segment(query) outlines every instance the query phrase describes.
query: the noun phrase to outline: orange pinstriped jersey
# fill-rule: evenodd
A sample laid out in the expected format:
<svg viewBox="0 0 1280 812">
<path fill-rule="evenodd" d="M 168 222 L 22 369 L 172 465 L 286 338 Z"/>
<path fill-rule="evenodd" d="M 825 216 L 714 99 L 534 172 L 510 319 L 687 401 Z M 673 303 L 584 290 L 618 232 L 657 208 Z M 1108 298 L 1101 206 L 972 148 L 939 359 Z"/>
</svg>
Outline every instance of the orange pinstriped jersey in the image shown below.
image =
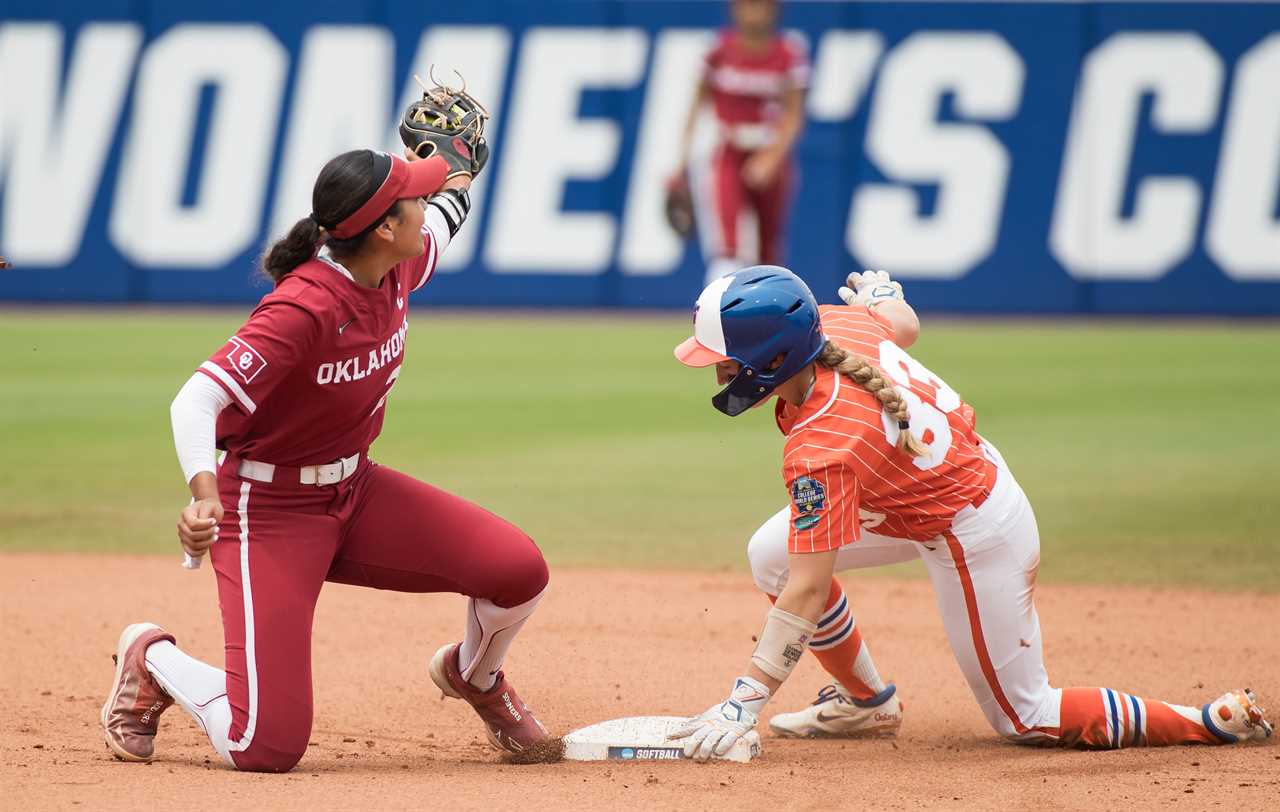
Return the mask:
<svg viewBox="0 0 1280 812">
<path fill-rule="evenodd" d="M 822 306 L 819 313 L 826 338 L 874 363 L 890 376 L 909 403 L 910 430 L 928 451 L 916 459 L 897 449 L 898 422 L 886 414 L 874 396 L 847 377 L 819 365 L 813 390 L 802 405 L 796 406 L 777 400 L 776 421 L 786 437 L 782 471 L 791 499 L 790 552 L 823 552 L 858 540 L 861 528 L 892 537 L 926 541 L 948 529 L 957 511 L 983 497 L 994 482 L 994 468 L 982 453 L 972 408 L 961 401 L 957 393 L 893 342 L 891 330 L 865 307 Z"/>
</svg>

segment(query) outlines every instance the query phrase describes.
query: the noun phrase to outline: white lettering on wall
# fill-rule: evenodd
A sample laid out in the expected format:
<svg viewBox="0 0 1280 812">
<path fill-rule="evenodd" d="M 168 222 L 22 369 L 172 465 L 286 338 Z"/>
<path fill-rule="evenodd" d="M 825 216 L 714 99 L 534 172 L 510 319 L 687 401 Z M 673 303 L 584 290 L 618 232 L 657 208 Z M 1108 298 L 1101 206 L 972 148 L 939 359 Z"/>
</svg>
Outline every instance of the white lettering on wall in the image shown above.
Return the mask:
<svg viewBox="0 0 1280 812">
<path fill-rule="evenodd" d="M 309 28 L 301 45 L 269 231 L 269 240 L 283 236 L 296 221 L 312 211 L 312 191 L 318 174 L 327 161 L 344 151 L 371 147 L 381 142 L 386 121 L 391 117 L 388 81 L 393 72 L 394 41 L 386 28 L 370 26 L 322 25 Z"/>
<path fill-rule="evenodd" d="M 673 273 L 684 249 L 684 242 L 674 234 L 666 222 L 664 211 L 665 182 L 676 167 L 684 117 L 693 99 L 701 72 L 704 55 L 714 42 L 714 33 L 700 29 L 668 29 L 659 34 L 654 46 L 653 64 L 646 89 L 640 134 L 630 175 L 619 261 L 623 272 L 632 275 L 660 275 Z"/>
<path fill-rule="evenodd" d="M 1220 153 L 1206 238 L 1208 251 L 1229 277 L 1239 280 L 1280 280 L 1280 223 L 1275 216 L 1280 187 L 1280 33 L 1272 33 L 1240 58 L 1237 65 Z"/>
<path fill-rule="evenodd" d="M 455 69 L 465 79 L 466 89 L 484 104 L 492 116 L 486 128 L 486 138 L 492 147 L 496 144 L 503 117 L 503 89 L 511 47 L 511 34 L 504 26 L 434 26 L 423 33 L 405 81 L 392 130 L 386 140 L 388 150 L 399 152 L 403 147 L 398 134 L 399 117 L 411 102 L 421 97 L 422 89 L 412 77 L 415 72 L 429 84 L 429 69 L 434 63 L 436 79 L 446 84 L 459 85 Z M 468 222 L 450 242 L 437 267 L 438 272 L 458 271 L 470 263 L 474 257 L 489 183 L 496 174 L 496 152 L 485 170 L 469 189 L 471 205 Z"/>
<path fill-rule="evenodd" d="M 1128 182 L 1143 95 L 1154 95 L 1150 125 L 1161 134 L 1199 133 L 1211 129 L 1216 119 L 1224 73 L 1220 58 L 1197 34 L 1180 32 L 1117 33 L 1087 56 L 1073 108 L 1050 235 L 1050 249 L 1072 276 L 1082 279 L 1157 279 L 1185 259 L 1194 246 L 1202 192 L 1192 178 L 1177 176 L 1151 176 L 1138 181 L 1132 217 L 1122 218 L 1121 210 Z"/>
<path fill-rule="evenodd" d="M 217 267 L 246 251 L 260 233 L 267 178 L 274 149 L 283 84 L 288 62 L 287 52 L 265 27 L 257 25 L 212 25 L 184 24 L 173 27 L 150 44 L 141 63 L 108 234 L 124 256 L 141 266 Z M 203 161 L 192 155 L 201 89 L 207 85 L 215 88 Z M 182 196 L 187 174 L 194 167 L 200 168 L 193 205 L 183 205 Z"/>
<path fill-rule="evenodd" d="M 6 257 L 21 266 L 57 266 L 71 263 L 80 252 L 88 216 L 102 177 L 105 158 L 114 139 L 128 85 L 142 40 L 142 28 L 132 24 L 92 23 L 81 28 L 63 83 L 63 31 L 60 25 L 45 23 L 11 23 L 0 26 L 0 183 L 4 184 L 0 239 Z"/>
<path fill-rule="evenodd" d="M 957 116 L 988 121 L 1009 119 L 1018 111 L 1026 72 L 1020 56 L 997 34 L 984 32 L 926 33 L 911 35 L 887 56 L 877 85 L 867 139 L 867 153 L 884 174 L 900 183 L 865 184 L 854 193 L 846 234 L 850 252 L 866 267 L 882 268 L 909 278 L 955 278 L 964 274 L 990 254 L 996 244 L 1011 161 L 1004 145 L 983 125 L 938 121 L 939 104 L 945 94 L 951 94 Z M 933 214 L 921 215 L 919 195 L 906 184 L 937 184 L 937 201 Z"/>
<path fill-rule="evenodd" d="M 876 66 L 884 50 L 883 37 L 876 31 L 829 31 L 820 41 L 814 64 L 813 78 L 807 100 L 808 114 L 817 121 L 841 121 L 853 116 L 873 77 Z"/>
<path fill-rule="evenodd" d="M 582 120 L 577 112 L 583 90 L 632 87 L 642 79 L 647 43 L 645 32 L 635 28 L 532 28 L 524 35 L 509 124 L 513 137 L 504 139 L 500 170 L 500 184 L 496 192 L 485 256 L 493 272 L 598 275 L 608 267 L 617 231 L 615 215 L 606 211 L 564 212 L 561 205 L 566 183 L 571 180 L 599 180 L 617 165 L 622 132 L 617 121 L 602 119 Z"/>
</svg>

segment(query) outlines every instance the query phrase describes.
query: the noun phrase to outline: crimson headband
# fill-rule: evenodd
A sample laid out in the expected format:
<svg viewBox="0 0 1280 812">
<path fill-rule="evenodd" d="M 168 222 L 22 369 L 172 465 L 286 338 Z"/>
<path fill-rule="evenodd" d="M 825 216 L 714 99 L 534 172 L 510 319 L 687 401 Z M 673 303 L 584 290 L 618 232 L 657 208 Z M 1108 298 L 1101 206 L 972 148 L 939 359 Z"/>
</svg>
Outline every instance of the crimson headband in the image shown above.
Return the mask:
<svg viewBox="0 0 1280 812">
<path fill-rule="evenodd" d="M 411 162 L 390 154 L 374 151 L 374 171 L 382 169 L 383 175 L 382 181 L 376 191 L 354 212 L 328 231 L 334 239 L 347 239 L 357 236 L 371 225 L 398 200 L 402 199 L 427 196 L 439 190 L 446 178 L 448 166 L 444 159 L 438 156 Z"/>
</svg>

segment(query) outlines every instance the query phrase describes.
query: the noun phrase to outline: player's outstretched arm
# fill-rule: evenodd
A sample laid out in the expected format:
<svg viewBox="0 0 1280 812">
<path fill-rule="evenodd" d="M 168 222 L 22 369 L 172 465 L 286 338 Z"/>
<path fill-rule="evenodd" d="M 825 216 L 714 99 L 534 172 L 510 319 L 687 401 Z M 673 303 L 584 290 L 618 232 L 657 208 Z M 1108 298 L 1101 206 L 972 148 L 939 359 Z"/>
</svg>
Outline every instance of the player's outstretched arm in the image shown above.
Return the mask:
<svg viewBox="0 0 1280 812">
<path fill-rule="evenodd" d="M 894 343 L 905 349 L 913 345 L 919 337 L 920 327 L 920 321 L 913 308 L 903 300 L 890 300 L 876 307 L 877 314 L 888 321 L 894 334 Z"/>
<path fill-rule="evenodd" d="M 789 675 L 817 630 L 817 622 L 829 593 L 835 562 L 836 550 L 815 553 L 789 555 L 789 579 L 774 607 L 770 610 L 745 673 L 735 680 L 728 698 L 688 721 L 670 734 L 670 738 L 682 742 L 685 755 L 701 762 L 728 753 L 736 741 L 754 729 L 763 708 Z"/>
<path fill-rule="evenodd" d="M 849 306 L 860 305 L 873 310 L 878 317 L 888 325 L 893 333 L 894 343 L 905 349 L 914 344 L 919 337 L 920 327 L 919 319 L 913 308 L 906 302 L 900 284 L 891 280 L 887 272 L 879 271 L 852 272 L 847 278 L 846 285 L 838 290 L 839 297 Z"/>
</svg>

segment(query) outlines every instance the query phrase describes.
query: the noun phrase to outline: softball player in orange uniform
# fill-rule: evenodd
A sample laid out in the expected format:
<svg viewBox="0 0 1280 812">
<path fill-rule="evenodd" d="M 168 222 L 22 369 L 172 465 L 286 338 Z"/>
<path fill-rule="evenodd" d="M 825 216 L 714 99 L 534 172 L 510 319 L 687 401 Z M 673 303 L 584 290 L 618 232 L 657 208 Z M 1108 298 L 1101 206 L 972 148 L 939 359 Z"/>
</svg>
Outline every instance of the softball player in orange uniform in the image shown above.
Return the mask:
<svg viewBox="0 0 1280 812">
<path fill-rule="evenodd" d="M 773 717 L 770 728 L 784 736 L 854 735 L 895 732 L 902 716 L 894 687 L 883 685 L 861 640 L 834 572 L 922 557 L 929 573 L 953 652 L 988 721 L 1000 734 L 1018 743 L 1104 748 L 1192 743 L 1221 744 L 1270 737 L 1272 729 L 1248 689 L 1231 691 L 1200 707 L 1174 705 L 1105 688 L 1053 688 L 1044 668 L 1039 624 L 1033 601 L 1040 542 L 1032 507 L 999 452 L 975 430 L 974 412 L 951 387 L 906 352 L 918 335 L 919 322 L 895 283 L 879 272 L 851 276 L 845 307 L 818 307 L 806 284 L 785 268 L 759 265 L 717 280 L 705 289 L 696 303 L 694 335 L 675 349 L 676 357 L 690 367 L 714 366 L 722 389 L 712 403 L 731 417 L 776 395 L 776 422 L 786 439 L 781 469 L 791 504 L 760 527 L 748 547 L 754 579 L 774 602 L 745 673 L 735 680 L 729 696 L 675 732 L 687 755 L 703 760 L 724 753 L 756 724 L 759 713 L 809 647 L 836 679 L 808 709 Z"/>
</svg>

